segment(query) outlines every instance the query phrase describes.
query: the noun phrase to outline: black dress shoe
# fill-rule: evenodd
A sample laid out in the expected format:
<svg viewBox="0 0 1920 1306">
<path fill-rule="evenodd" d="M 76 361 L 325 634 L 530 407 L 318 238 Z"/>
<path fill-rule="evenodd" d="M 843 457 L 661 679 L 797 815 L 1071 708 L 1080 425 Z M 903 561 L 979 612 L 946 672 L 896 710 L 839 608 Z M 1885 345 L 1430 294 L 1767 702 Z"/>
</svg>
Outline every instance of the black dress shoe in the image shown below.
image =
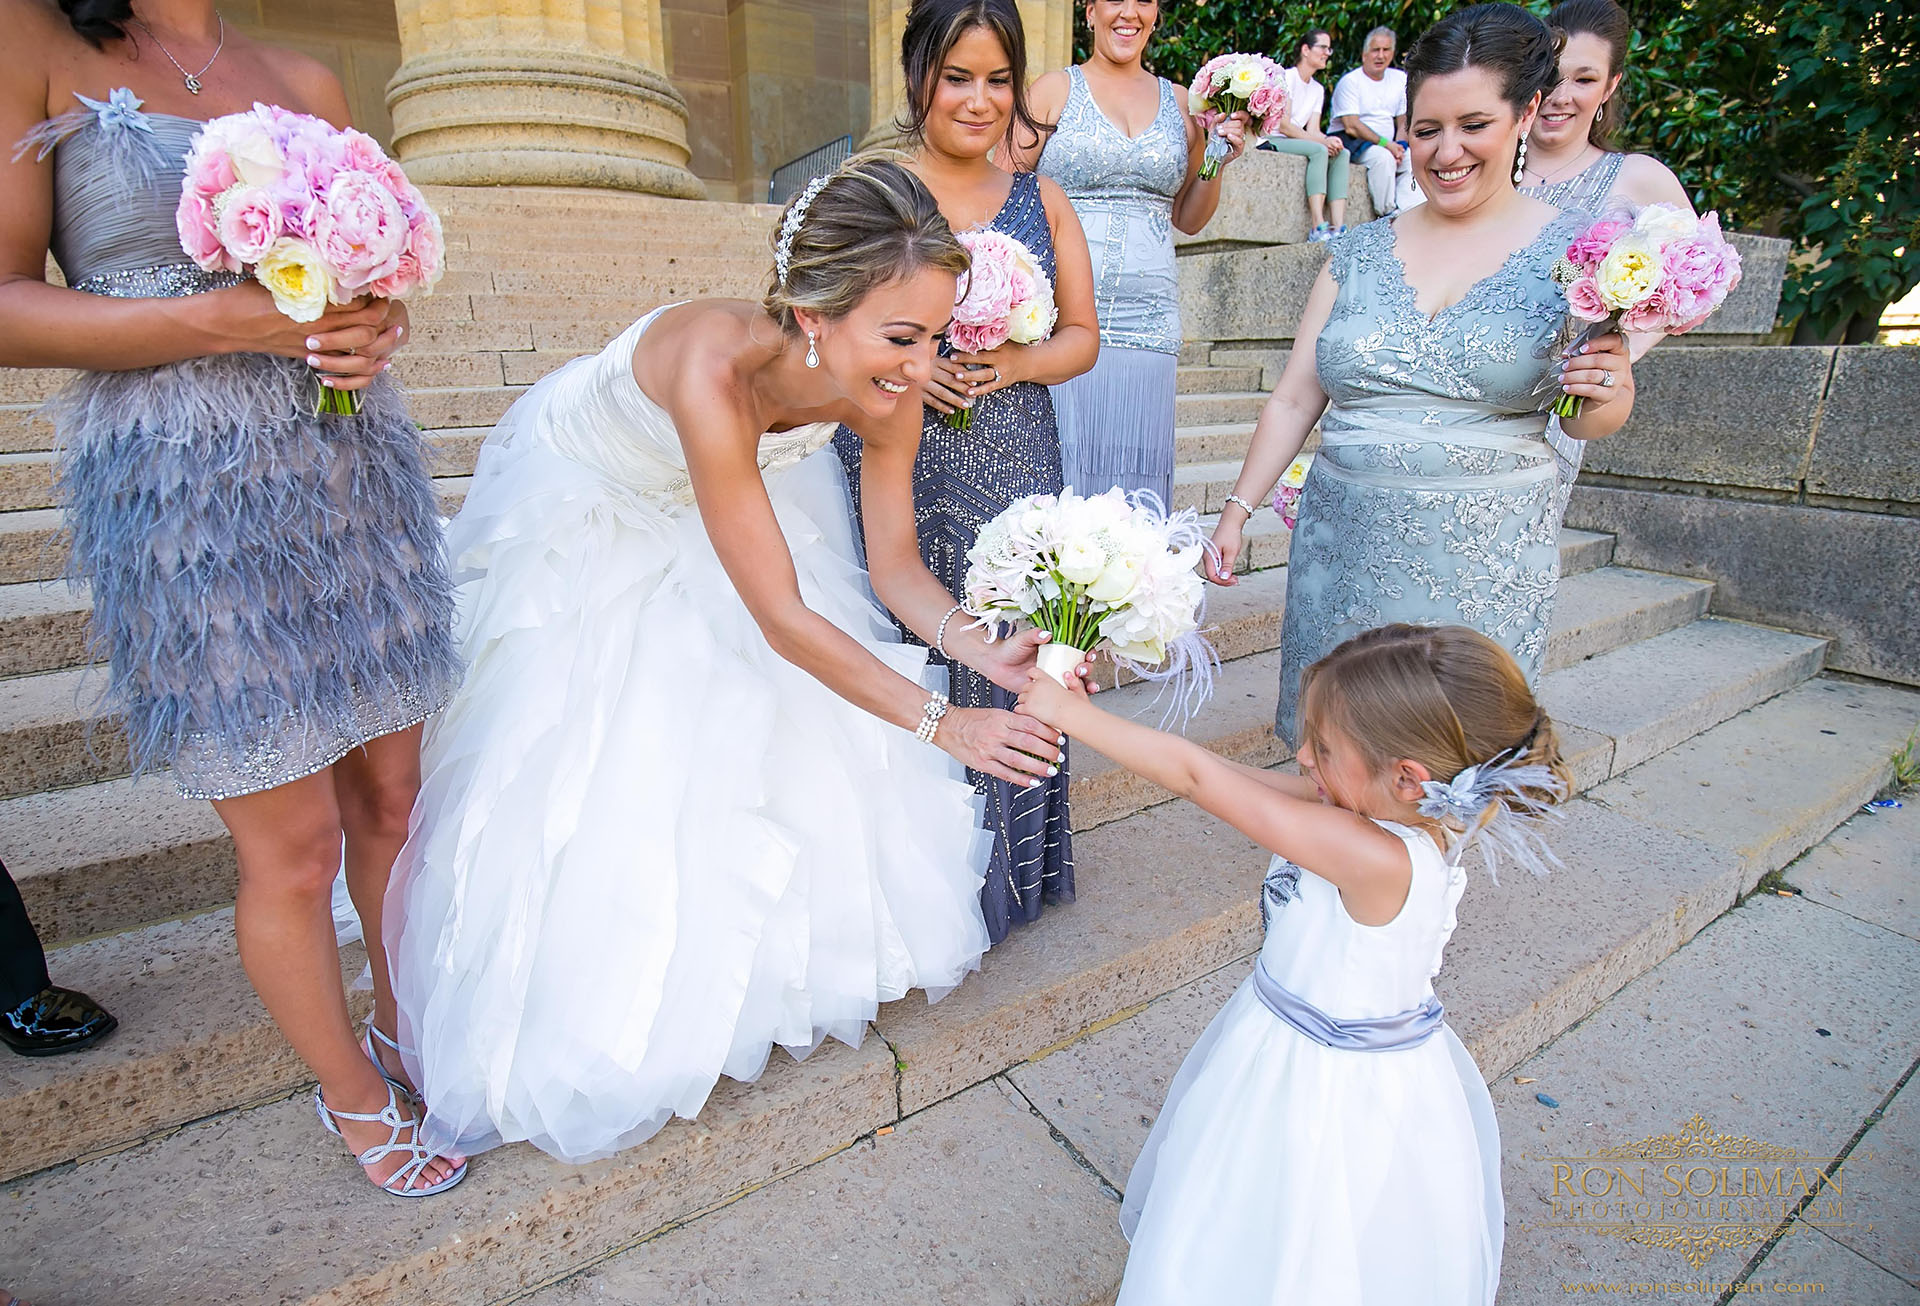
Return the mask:
<svg viewBox="0 0 1920 1306">
<path fill-rule="evenodd" d="M 84 993 L 50 986 L 0 1017 L 0 1038 L 17 1054 L 32 1056 L 57 1055 L 90 1046 L 117 1028 L 117 1019 Z"/>
</svg>

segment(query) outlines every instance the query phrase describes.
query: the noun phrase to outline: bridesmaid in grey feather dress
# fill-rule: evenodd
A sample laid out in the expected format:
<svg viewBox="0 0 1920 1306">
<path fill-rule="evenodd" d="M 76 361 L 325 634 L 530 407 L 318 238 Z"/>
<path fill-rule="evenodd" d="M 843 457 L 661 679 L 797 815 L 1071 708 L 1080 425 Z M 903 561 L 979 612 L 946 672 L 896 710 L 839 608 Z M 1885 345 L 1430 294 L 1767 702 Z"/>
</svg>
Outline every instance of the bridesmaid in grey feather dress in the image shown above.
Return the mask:
<svg viewBox="0 0 1920 1306">
<path fill-rule="evenodd" d="M 228 30 L 210 1 L 145 7 L 141 18 L 7 0 L 16 53 L 7 66 L 0 139 L 19 143 L 0 196 L 0 366 L 73 368 L 78 373 L 52 406 L 60 447 L 60 491 L 72 537 L 70 575 L 89 586 L 94 647 L 107 663 L 107 705 L 123 717 L 134 773 L 170 769 L 184 797 L 210 800 L 233 836 L 239 871 L 234 927 L 242 961 L 266 1008 L 319 1083 L 333 1123 L 376 1184 L 399 1196 L 421 1197 L 457 1183 L 465 1165 L 417 1145 L 411 1101 L 374 1037 L 396 1027 L 379 911 L 419 783 L 419 722 L 443 704 L 460 674 L 451 636 L 452 597 L 421 439 L 385 366 L 405 330 L 405 308 L 383 301 L 332 308 L 311 324 L 287 320 L 258 283 L 201 271 L 184 255 L 175 224 L 187 149 L 206 119 L 269 102 L 345 124 L 345 95 L 331 73 L 313 60 Z M 376 1008 L 363 1041 L 351 1027 L 328 902 L 344 849 L 348 883 L 367 929 Z M 357 417 L 316 416 L 315 371 L 363 396 Z M 68 285 L 42 280 L 50 247 Z"/>
<path fill-rule="evenodd" d="M 1205 182 L 1198 175 L 1206 134 L 1185 108 L 1186 90 L 1148 72 L 1141 62 L 1161 12 L 1157 0 L 1093 0 L 1085 6 L 1094 45 L 1087 63 L 1040 76 L 1031 91 L 1035 115 L 1054 124 L 1039 150 L 1018 154 L 1019 166 L 1032 166 L 1061 185 L 1083 224 L 1093 262 L 1101 347 L 1099 359 L 1089 372 L 1054 386 L 1066 483 L 1086 495 L 1114 488 L 1149 490 L 1170 506 L 1173 480 L 1177 358 L 1182 342 L 1172 231 L 1196 234 L 1214 216 L 1226 171 Z M 1217 128 L 1232 148 L 1227 164 L 1238 158 L 1245 144 L 1245 114 L 1235 114 Z"/>
<path fill-rule="evenodd" d="M 1554 347 L 1567 312 L 1564 295 L 1547 274 L 1588 217 L 1556 210 L 1515 190 L 1518 144 L 1555 77 L 1553 41 L 1543 24 L 1515 5 L 1488 4 L 1457 11 L 1423 36 L 1408 57 L 1414 173 L 1429 202 L 1397 219 L 1375 220 L 1330 243 L 1331 259 L 1310 293 L 1289 365 L 1261 414 L 1249 453 L 1214 538 L 1227 560 L 1238 555 L 1244 525 L 1319 421 L 1323 440 L 1303 492 L 1289 558 L 1277 731 L 1297 748 L 1298 689 L 1304 669 L 1355 633 L 1394 622 L 1471 626 L 1508 647 L 1533 681 L 1541 671 L 1558 568 L 1554 457 L 1544 438 L 1547 416 L 1538 387 L 1558 370 Z M 1559 388 L 1587 400 L 1583 413 L 1565 424 L 1578 439 L 1605 435 L 1626 421 L 1634 400 L 1631 366 L 1622 338 L 1608 334 L 1566 365 Z"/>
<path fill-rule="evenodd" d="M 1035 252 L 1054 281 L 1059 317 L 1052 338 L 1032 346 L 1008 345 L 984 355 L 956 354 L 937 359 L 913 474 L 922 560 L 958 600 L 964 588 L 967 555 L 981 527 L 1017 498 L 1062 489 L 1060 446 L 1048 386 L 1086 370 L 1097 350 L 1091 273 L 1084 236 L 1060 188 L 1028 171 L 1010 175 L 993 165 L 988 153 L 1009 134 L 1033 133 L 1024 102 L 1024 35 L 1013 0 L 916 0 L 901 42 L 913 155 L 909 166 L 929 188 L 956 233 L 985 226 L 1015 236 Z M 996 843 L 981 895 L 990 939 L 997 943 L 1016 925 L 1037 919 L 1045 902 L 1073 899 L 1073 866 L 1067 766 L 1058 775 L 1026 790 L 977 772 L 971 777 L 986 800 L 986 824 Z M 1012 708 L 1018 694 L 952 662 L 950 700 L 958 706 Z M 834 444 L 847 468 L 858 514 L 860 489 L 859 440 L 843 427 Z M 958 430 L 947 419 L 957 406 L 972 407 L 972 425 Z"/>
</svg>

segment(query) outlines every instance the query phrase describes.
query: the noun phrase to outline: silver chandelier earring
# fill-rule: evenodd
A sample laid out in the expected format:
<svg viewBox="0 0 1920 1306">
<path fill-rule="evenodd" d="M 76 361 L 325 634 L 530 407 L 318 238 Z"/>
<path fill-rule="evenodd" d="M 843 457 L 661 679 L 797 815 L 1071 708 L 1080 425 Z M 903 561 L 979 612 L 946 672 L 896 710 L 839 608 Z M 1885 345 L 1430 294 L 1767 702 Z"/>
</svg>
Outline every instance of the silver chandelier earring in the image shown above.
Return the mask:
<svg viewBox="0 0 1920 1306">
<path fill-rule="evenodd" d="M 805 364 L 809 369 L 818 368 L 820 361 L 818 353 L 815 333 L 808 331 L 809 348 L 805 358 Z"/>
<path fill-rule="evenodd" d="M 1527 138 L 1524 134 L 1519 140 L 1513 176 L 1515 186 L 1522 184 L 1527 150 Z"/>
</svg>

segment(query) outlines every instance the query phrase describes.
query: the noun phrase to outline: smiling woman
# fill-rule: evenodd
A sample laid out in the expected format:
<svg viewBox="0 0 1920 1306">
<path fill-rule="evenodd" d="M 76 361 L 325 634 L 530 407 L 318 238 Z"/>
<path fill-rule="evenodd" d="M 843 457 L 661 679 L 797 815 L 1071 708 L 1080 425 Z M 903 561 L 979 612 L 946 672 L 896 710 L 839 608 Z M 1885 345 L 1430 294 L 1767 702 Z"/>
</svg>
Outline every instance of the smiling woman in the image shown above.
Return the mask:
<svg viewBox="0 0 1920 1306">
<path fill-rule="evenodd" d="M 922 988 L 935 999 L 960 982 L 989 943 L 978 898 L 988 850 L 961 763 L 1012 788 L 1040 784 L 1061 758 L 1056 732 L 1013 712 L 948 704 L 921 648 L 902 643 L 873 592 L 921 639 L 936 640 L 948 595 L 918 559 L 908 484 L 924 383 L 965 257 L 925 187 L 895 160 L 864 155 L 795 199 L 779 228 L 765 301 L 698 301 L 650 312 L 594 357 L 573 361 L 521 397 L 489 438 L 449 540 L 461 596 L 464 683 L 425 737 L 423 790 L 387 930 L 408 1067 L 426 1093 L 425 1135 L 471 1150 L 521 1138 L 575 1162 L 642 1141 L 674 1115 L 695 1116 L 720 1075 L 755 1079 L 776 1043 L 801 1056 L 831 1035 L 857 1045 L 879 1004 Z M 822 450 L 840 423 L 866 445 L 870 471 L 866 536 L 871 578 L 858 568 L 839 460 Z M 994 683 L 1023 684 L 1037 638 L 988 644 L 979 632 L 948 630 L 945 648 Z"/>
<path fill-rule="evenodd" d="M 911 492 L 921 558 L 945 587 L 953 612 L 963 594 L 966 555 L 983 525 L 1018 497 L 1058 491 L 1062 485 L 1060 442 L 1048 387 L 1084 372 L 1098 351 L 1089 256 L 1079 224 L 1059 187 L 1027 171 L 1008 176 L 992 160 L 1005 141 L 1035 138 L 1025 106 L 1025 37 L 1013 0 L 917 0 L 909 12 L 900 52 L 914 149 L 908 165 L 928 188 L 954 230 L 990 227 L 1026 244 L 1054 285 L 1059 318 L 1050 339 L 975 354 L 942 349 L 924 389 L 925 410 L 917 454 L 911 465 Z M 1022 788 L 978 769 L 972 776 L 984 800 L 993 850 L 982 899 L 988 931 L 997 943 L 1016 923 L 1037 919 L 1044 902 L 1071 900 L 1074 886 L 1065 766 L 1039 787 Z M 952 658 L 959 619 L 934 632 L 935 658 L 950 665 L 950 698 L 958 706 L 1011 708 L 1010 687 Z M 870 541 L 884 479 L 894 474 L 850 428 L 836 438 Z M 961 407 L 973 411 L 972 423 L 959 430 L 946 416 Z"/>
</svg>

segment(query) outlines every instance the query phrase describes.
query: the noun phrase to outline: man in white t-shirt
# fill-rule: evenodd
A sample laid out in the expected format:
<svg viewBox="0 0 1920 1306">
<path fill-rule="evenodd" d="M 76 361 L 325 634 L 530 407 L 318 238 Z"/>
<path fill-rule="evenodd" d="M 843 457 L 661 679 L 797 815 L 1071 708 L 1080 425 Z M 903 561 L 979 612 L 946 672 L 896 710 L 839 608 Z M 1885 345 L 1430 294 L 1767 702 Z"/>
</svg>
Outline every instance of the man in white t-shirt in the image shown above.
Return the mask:
<svg viewBox="0 0 1920 1306">
<path fill-rule="evenodd" d="M 1376 212 L 1384 216 L 1417 204 L 1424 199 L 1412 177 L 1410 155 L 1405 142 L 1407 114 L 1406 73 L 1392 66 L 1398 42 L 1393 30 L 1379 26 L 1367 35 L 1361 67 L 1344 75 L 1336 85 L 1331 102 L 1332 133 L 1346 139 L 1351 159 L 1366 168 L 1369 189 Z"/>
</svg>

